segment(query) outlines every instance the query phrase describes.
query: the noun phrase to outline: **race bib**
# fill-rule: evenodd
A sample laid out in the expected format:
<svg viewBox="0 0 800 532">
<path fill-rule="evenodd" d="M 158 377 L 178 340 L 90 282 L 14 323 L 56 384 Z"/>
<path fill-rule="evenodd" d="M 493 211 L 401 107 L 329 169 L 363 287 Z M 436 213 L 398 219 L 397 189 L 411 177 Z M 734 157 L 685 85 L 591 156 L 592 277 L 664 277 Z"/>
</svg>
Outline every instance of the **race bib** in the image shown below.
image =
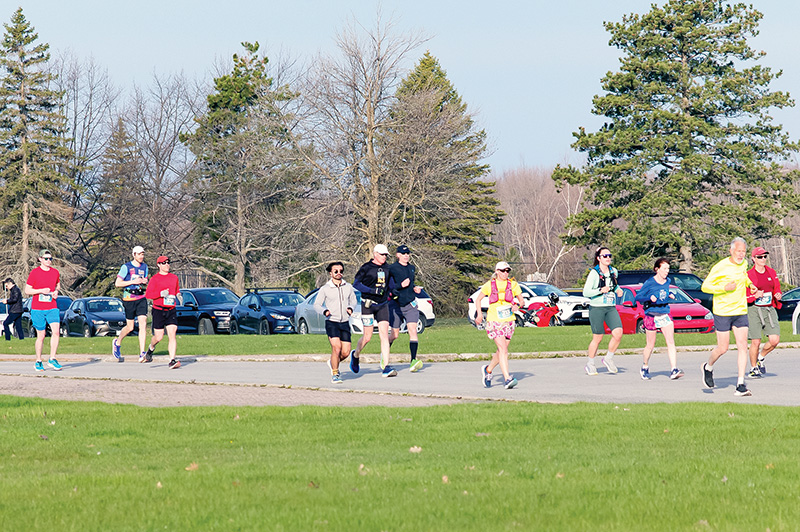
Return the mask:
<svg viewBox="0 0 800 532">
<path fill-rule="evenodd" d="M 772 292 L 765 292 L 761 297 L 756 299 L 754 303 L 757 306 L 772 306 Z"/>
<path fill-rule="evenodd" d="M 497 316 L 499 320 L 508 319 L 512 317 L 512 307 L 507 305 L 503 306 L 497 307 Z"/>
<path fill-rule="evenodd" d="M 168 295 L 163 297 L 163 304 L 167 306 L 174 306 L 176 301 L 176 297 L 173 295 Z"/>
<path fill-rule="evenodd" d="M 52 294 L 39 294 L 39 299 L 38 297 L 39 302 L 43 303 L 47 303 L 52 302 L 53 298 L 52 299 Z"/>
<path fill-rule="evenodd" d="M 414 308 L 418 307 L 417 306 L 417 304 L 416 300 L 415 300 L 410 303 L 410 305 Z"/>
<path fill-rule="evenodd" d="M 607 292 L 603 297 L 603 303 L 607 305 L 615 305 L 616 303 L 616 297 L 614 293 L 612 292 Z"/>
<path fill-rule="evenodd" d="M 377 286 L 385 286 L 385 282 L 386 278 L 385 273 L 382 269 L 377 272 Z"/>
<path fill-rule="evenodd" d="M 662 328 L 670 324 L 672 321 L 668 314 L 663 314 L 659 315 L 654 315 L 654 324 L 656 328 Z"/>
<path fill-rule="evenodd" d="M 374 319 L 371 315 L 367 317 L 362 317 L 362 322 L 365 327 L 370 327 L 374 325 Z"/>
</svg>

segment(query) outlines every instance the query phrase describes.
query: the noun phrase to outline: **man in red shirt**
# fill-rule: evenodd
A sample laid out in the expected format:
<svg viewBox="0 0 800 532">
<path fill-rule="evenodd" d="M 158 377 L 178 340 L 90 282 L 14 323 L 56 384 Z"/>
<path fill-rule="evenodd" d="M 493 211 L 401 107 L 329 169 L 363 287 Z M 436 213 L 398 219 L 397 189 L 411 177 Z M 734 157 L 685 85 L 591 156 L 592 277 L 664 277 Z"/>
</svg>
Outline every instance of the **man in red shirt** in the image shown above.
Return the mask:
<svg viewBox="0 0 800 532">
<path fill-rule="evenodd" d="M 44 371 L 42 356 L 43 345 L 48 323 L 51 329 L 50 356 L 47 364 L 56 370 L 62 370 L 61 366 L 56 359 L 56 354 L 59 342 L 60 317 L 57 305 L 57 299 L 60 287 L 60 273 L 52 265 L 53 256 L 49 250 L 43 249 L 39 252 L 38 259 L 40 265 L 32 270 L 26 282 L 25 293 L 31 297 L 31 320 L 37 332 L 37 338 L 35 342 L 36 361 L 35 366 L 35 371 Z"/>
<path fill-rule="evenodd" d="M 152 277 L 148 284 L 145 297 L 152 300 L 152 315 L 153 333 L 146 357 L 151 358 L 155 347 L 162 339 L 166 328 L 168 337 L 169 369 L 176 369 L 180 367 L 180 361 L 176 360 L 177 342 L 176 338 L 178 325 L 176 307 L 179 290 L 179 278 L 170 272 L 170 259 L 163 255 L 157 258 L 158 273 Z"/>
<path fill-rule="evenodd" d="M 762 247 L 756 247 L 752 252 L 754 267 L 748 271 L 748 276 L 755 287 L 748 290 L 748 312 L 749 330 L 748 337 L 751 341 L 749 352 L 751 369 L 748 375 L 754 378 L 761 377 L 765 372 L 764 360 L 766 355 L 776 348 L 780 339 L 780 328 L 776 309 L 782 305 L 781 300 L 782 296 L 780 284 L 775 270 L 766 265 L 769 253 Z M 767 335 L 768 341 L 761 349 L 760 355 L 759 350 L 763 334 Z M 759 297 L 755 294 L 756 289 L 764 293 Z"/>
</svg>

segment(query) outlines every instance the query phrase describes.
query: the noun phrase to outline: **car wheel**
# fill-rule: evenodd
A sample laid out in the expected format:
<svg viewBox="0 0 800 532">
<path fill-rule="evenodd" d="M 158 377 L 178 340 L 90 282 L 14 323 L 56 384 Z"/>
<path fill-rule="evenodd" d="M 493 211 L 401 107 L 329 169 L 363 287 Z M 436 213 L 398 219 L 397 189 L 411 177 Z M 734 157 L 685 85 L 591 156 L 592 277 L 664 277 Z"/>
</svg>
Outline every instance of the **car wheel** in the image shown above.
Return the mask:
<svg viewBox="0 0 800 532">
<path fill-rule="evenodd" d="M 424 321 L 424 317 L 420 316 L 419 320 L 417 321 L 417 325 L 416 329 L 418 334 L 422 334 L 424 331 L 426 326 Z"/>
<path fill-rule="evenodd" d="M 636 328 L 635 330 L 637 334 L 645 334 L 645 329 L 644 325 L 643 320 L 638 320 L 636 324 Z"/>
<path fill-rule="evenodd" d="M 232 319 L 230 323 L 229 329 L 229 333 L 230 335 L 234 335 L 238 334 L 239 330 L 238 329 L 238 324 L 235 319 Z"/>
<path fill-rule="evenodd" d="M 520 315 L 516 314 L 518 315 L 515 315 L 515 319 L 516 327 L 524 327 L 525 323 L 525 322 L 524 318 Z"/>
<path fill-rule="evenodd" d="M 213 325 L 210 319 L 206 318 L 201 318 L 198 323 L 197 333 L 200 335 L 211 335 L 215 334 Z"/>
<path fill-rule="evenodd" d="M 61 337 L 65 337 L 69 336 L 67 327 L 66 326 L 62 324 L 60 327 L 60 335 Z"/>
<path fill-rule="evenodd" d="M 83 329 L 83 335 L 85 338 L 89 338 L 93 336 L 93 333 L 91 328 L 89 324 L 84 324 Z"/>
<path fill-rule="evenodd" d="M 561 326 L 563 325 L 563 322 L 556 316 L 552 316 L 550 320 L 549 325 L 550 327 Z"/>
<path fill-rule="evenodd" d="M 308 326 L 305 320 L 301 318 L 298 323 L 298 333 L 302 335 L 309 334 L 309 331 Z"/>
<path fill-rule="evenodd" d="M 262 319 L 259 324 L 258 333 L 260 335 L 269 335 L 270 333 L 269 324 L 267 320 L 263 319 Z"/>
</svg>

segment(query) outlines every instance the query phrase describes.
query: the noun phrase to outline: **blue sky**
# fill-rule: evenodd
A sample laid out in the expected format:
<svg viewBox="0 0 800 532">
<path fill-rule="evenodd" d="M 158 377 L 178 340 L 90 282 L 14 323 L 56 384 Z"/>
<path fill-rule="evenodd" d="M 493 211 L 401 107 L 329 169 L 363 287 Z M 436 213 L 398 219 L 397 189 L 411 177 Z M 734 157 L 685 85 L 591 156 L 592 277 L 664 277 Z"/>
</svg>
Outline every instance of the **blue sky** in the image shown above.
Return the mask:
<svg viewBox="0 0 800 532">
<path fill-rule="evenodd" d="M 399 31 L 421 30 L 432 38 L 409 59 L 408 68 L 427 50 L 437 57 L 455 86 L 488 133 L 492 150 L 488 161 L 497 173 L 523 166 L 552 166 L 562 162 L 580 163 L 582 157 L 571 149 L 572 133 L 582 126 L 594 131 L 603 121 L 591 114 L 591 97 L 600 92 L 600 79 L 607 71 L 618 69 L 617 51 L 609 47 L 603 21 L 619 21 L 624 14 L 649 11 L 651 0 L 494 1 L 455 1 L 385 0 L 380 5 L 385 18 L 394 17 Z M 69 49 L 79 58 L 93 57 L 98 64 L 107 67 L 116 85 L 127 89 L 136 84 L 147 85 L 153 73 L 166 74 L 181 71 L 190 76 L 210 78 L 214 62 L 238 52 L 242 41 L 258 41 L 269 57 L 282 53 L 306 61 L 318 52 L 334 52 L 333 35 L 352 18 L 371 28 L 378 2 L 364 0 L 267 2 L 263 0 L 139 0 L 132 2 L 88 0 L 38 0 L 25 2 L 1 0 L 0 19 L 6 24 L 19 4 L 43 41 L 50 43 L 53 53 Z M 796 98 L 800 97 L 800 64 L 792 57 L 800 47 L 800 3 L 783 0 L 755 0 L 753 5 L 764 14 L 758 36 L 751 45 L 768 53 L 762 63 L 785 73 L 771 88 L 788 91 Z M 774 113 L 774 117 L 796 138 L 800 138 L 800 110 L 795 108 Z"/>
</svg>

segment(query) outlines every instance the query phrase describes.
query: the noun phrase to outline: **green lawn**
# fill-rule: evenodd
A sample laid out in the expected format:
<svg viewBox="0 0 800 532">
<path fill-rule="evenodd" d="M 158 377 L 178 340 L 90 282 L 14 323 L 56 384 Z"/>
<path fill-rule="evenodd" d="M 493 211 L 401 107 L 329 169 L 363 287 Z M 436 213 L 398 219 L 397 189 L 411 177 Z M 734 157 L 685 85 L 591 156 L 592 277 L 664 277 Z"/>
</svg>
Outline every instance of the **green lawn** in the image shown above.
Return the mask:
<svg viewBox="0 0 800 532">
<path fill-rule="evenodd" d="M 5 531 L 50 530 L 344 530 L 549 530 L 772 530 L 796 530 L 800 519 L 797 448 L 800 443 L 800 412 L 796 409 L 734 404 L 572 405 L 486 403 L 410 409 L 294 407 L 148 408 L 94 403 L 64 402 L 0 396 L 0 529 Z"/>
<path fill-rule="evenodd" d="M 320 354 L 329 353 L 329 344 L 325 335 L 261 335 L 217 336 L 179 335 L 178 355 Z M 427 353 L 491 353 L 495 347 L 483 331 L 479 331 L 462 320 L 443 320 L 434 327 L 426 329 L 420 337 L 419 351 L 422 356 Z M 518 328 L 511 344 L 511 353 L 544 353 L 558 351 L 585 351 L 591 338 L 589 326 L 566 326 L 547 328 Z M 70 337 L 61 339 L 58 353 L 111 354 L 111 338 L 89 338 Z M 713 334 L 676 334 L 676 343 L 681 346 L 715 345 L 717 336 Z M 22 341 L 2 342 L 0 352 L 7 354 L 33 354 L 33 338 Z M 624 335 L 621 350 L 645 347 L 645 335 Z M 138 340 L 130 336 L 123 341 L 123 354 L 127 356 L 137 356 Z M 782 338 L 784 342 L 798 340 L 791 333 L 790 322 L 781 322 Z M 402 335 L 392 350 L 398 353 L 408 353 L 407 335 Z M 365 352 L 376 354 L 379 349 L 376 333 Z M 158 346 L 156 353 L 166 353 L 167 343 L 166 338 Z M 663 338 L 659 338 L 658 345 L 664 346 Z M 49 338 L 45 345 L 45 352 L 48 348 Z"/>
</svg>

